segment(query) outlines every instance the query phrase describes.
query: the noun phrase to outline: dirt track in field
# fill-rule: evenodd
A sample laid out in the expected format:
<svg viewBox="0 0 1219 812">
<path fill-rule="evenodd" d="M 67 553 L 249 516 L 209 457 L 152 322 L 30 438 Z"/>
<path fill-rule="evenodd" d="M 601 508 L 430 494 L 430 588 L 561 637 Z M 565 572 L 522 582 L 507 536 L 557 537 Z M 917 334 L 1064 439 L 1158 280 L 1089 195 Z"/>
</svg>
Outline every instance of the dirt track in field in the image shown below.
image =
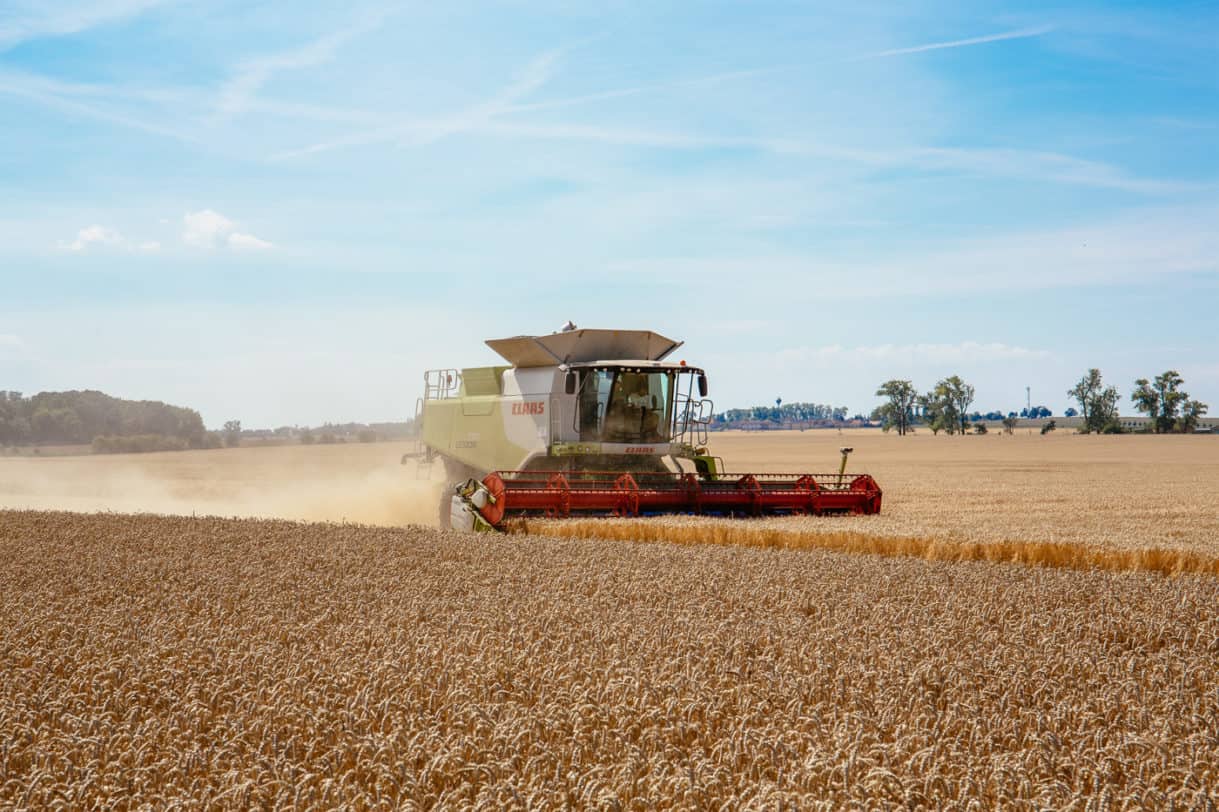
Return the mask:
<svg viewBox="0 0 1219 812">
<path fill-rule="evenodd" d="M 851 533 L 887 538 L 932 540 L 952 545 L 994 543 L 1081 544 L 1100 549 L 1155 550 L 1219 559 L 1219 436 L 1083 436 L 1070 433 L 935 437 L 925 433 L 902 438 L 872 430 L 713 434 L 710 443 L 733 471 L 820 472 L 836 470 L 839 445 L 855 446 L 850 468 L 872 473 L 885 491 L 883 512 L 875 517 L 772 519 L 748 529 L 806 536 Z M 388 526 L 434 522 L 442 483 L 417 479 L 413 470 L 397 463 L 407 443 L 251 448 L 160 454 L 41 459 L 0 457 L 0 508 L 101 510 L 363 522 Z M 724 521 L 686 519 L 685 524 L 715 528 Z"/>
</svg>

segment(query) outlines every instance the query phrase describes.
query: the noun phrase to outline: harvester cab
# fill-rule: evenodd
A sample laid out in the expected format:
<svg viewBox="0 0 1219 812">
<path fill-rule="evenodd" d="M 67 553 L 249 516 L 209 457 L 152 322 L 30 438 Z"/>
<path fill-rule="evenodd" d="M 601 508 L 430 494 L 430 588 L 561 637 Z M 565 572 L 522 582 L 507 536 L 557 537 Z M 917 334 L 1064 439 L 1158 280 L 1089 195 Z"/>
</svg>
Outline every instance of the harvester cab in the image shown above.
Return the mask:
<svg viewBox="0 0 1219 812">
<path fill-rule="evenodd" d="M 467 530 L 499 528 L 508 515 L 635 514 L 679 512 L 757 515 L 767 513 L 878 512 L 881 492 L 867 475 L 804 475 L 726 474 L 722 460 L 706 450 L 713 409 L 703 369 L 667 359 L 682 343 L 649 331 L 577 329 L 573 327 L 558 333 L 487 341 L 507 365 L 427 371 L 416 417 L 421 426 L 419 449 L 403 458 L 426 467 L 440 460 L 451 485 L 441 506 L 440 523 Z"/>
</svg>

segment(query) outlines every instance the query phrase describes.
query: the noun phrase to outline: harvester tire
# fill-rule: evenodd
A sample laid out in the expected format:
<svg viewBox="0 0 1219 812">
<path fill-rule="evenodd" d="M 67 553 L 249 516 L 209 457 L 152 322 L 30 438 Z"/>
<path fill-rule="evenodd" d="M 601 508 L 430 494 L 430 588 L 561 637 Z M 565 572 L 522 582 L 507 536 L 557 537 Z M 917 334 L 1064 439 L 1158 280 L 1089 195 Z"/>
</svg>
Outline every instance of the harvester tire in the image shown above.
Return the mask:
<svg viewBox="0 0 1219 812">
<path fill-rule="evenodd" d="M 438 510 L 438 526 L 442 529 L 451 529 L 450 517 L 451 513 L 451 501 L 457 486 L 464 483 L 476 474 L 475 470 L 463 463 L 450 457 L 442 455 L 440 458 L 443 464 L 445 473 L 445 483 L 442 489 Z"/>
<path fill-rule="evenodd" d="M 457 482 L 446 482 L 442 489 L 441 495 L 438 504 L 438 525 L 440 529 L 445 530 L 451 529 L 451 501 L 454 490 L 457 485 Z"/>
</svg>

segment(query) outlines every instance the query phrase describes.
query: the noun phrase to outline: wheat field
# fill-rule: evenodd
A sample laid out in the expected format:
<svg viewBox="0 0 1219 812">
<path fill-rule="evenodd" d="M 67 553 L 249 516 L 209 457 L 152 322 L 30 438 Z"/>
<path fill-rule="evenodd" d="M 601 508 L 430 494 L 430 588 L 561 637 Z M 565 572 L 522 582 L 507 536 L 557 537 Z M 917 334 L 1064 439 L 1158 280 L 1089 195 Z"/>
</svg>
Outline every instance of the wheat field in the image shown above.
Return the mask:
<svg viewBox="0 0 1219 812">
<path fill-rule="evenodd" d="M 0 808 L 130 808 L 1069 809 L 1215 809 L 1219 766 L 1219 439 L 1200 437 L 971 436 L 959 438 L 812 432 L 715 435 L 715 448 L 736 471 L 832 471 L 840 444 L 856 447 L 851 468 L 873 473 L 886 492 L 879 517 L 529 522 L 530 535 L 462 536 L 419 525 L 434 518 L 441 483 L 416 479 L 393 445 L 268 448 L 135 456 L 0 460 Z"/>
<path fill-rule="evenodd" d="M 7 808 L 397 808 L 1214 809 L 1219 772 L 1219 580 L 1208 576 L 1179 577 L 718 546 L 625 544 L 512 536 L 472 538 L 432 530 L 250 520 L 0 511 L 0 806 Z"/>
</svg>

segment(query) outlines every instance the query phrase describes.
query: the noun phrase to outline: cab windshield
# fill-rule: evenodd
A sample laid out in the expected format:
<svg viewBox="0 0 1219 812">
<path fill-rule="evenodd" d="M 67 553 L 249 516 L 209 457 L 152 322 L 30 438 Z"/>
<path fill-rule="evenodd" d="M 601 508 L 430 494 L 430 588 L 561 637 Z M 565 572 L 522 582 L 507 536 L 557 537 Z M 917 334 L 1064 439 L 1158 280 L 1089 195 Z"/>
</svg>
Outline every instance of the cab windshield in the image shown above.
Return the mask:
<svg viewBox="0 0 1219 812">
<path fill-rule="evenodd" d="M 673 372 L 618 368 L 580 369 L 577 417 L 582 441 L 617 443 L 661 443 L 670 440 Z"/>
</svg>

